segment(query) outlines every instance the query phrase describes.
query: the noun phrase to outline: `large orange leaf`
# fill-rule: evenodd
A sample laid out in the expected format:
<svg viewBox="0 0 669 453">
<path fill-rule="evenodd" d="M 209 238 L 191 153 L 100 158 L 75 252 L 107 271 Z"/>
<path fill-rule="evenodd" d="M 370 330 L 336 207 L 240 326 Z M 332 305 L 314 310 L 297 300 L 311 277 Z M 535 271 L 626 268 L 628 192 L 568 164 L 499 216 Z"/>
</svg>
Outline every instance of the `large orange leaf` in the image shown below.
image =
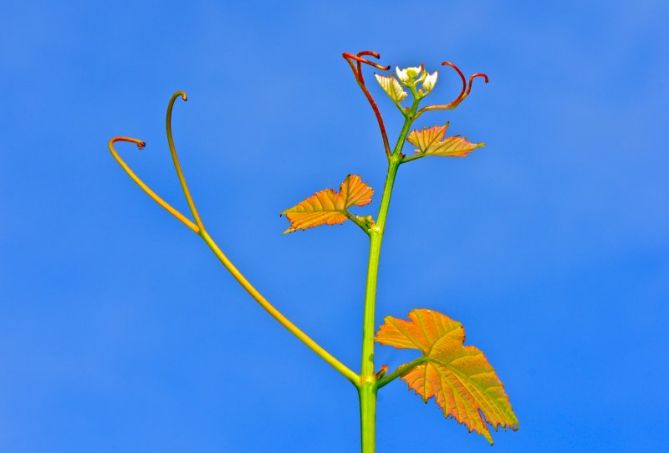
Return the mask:
<svg viewBox="0 0 669 453">
<path fill-rule="evenodd" d="M 452 417 L 469 429 L 482 435 L 492 444 L 493 440 L 488 427 L 489 423 L 496 431 L 499 426 L 516 430 L 518 426 L 518 421 L 513 411 L 508 397 L 495 371 L 481 351 L 475 347 L 463 345 L 465 337 L 463 326 L 458 322 L 438 312 L 426 309 L 416 309 L 409 312 L 409 321 L 387 316 L 379 330 L 375 340 L 379 343 L 405 349 L 419 349 L 427 360 L 401 377 L 408 385 L 426 401 L 433 397 L 446 417 Z"/>
<path fill-rule="evenodd" d="M 452 136 L 444 138 L 449 125 L 447 122 L 444 126 L 435 126 L 418 130 L 414 130 L 408 135 L 407 140 L 412 144 L 419 148 L 413 151 L 420 154 L 441 156 L 454 157 L 465 157 L 474 150 L 484 146 L 484 143 L 473 143 L 461 136 Z"/>
<path fill-rule="evenodd" d="M 294 206 L 282 212 L 290 222 L 290 226 L 284 233 L 294 232 L 299 229 L 306 229 L 321 225 L 333 225 L 345 222 L 351 215 L 347 210 L 352 206 L 363 206 L 370 203 L 373 195 L 373 189 L 362 181 L 358 175 L 348 175 L 342 183 L 338 192 L 332 189 L 326 189 L 316 193 Z"/>
</svg>

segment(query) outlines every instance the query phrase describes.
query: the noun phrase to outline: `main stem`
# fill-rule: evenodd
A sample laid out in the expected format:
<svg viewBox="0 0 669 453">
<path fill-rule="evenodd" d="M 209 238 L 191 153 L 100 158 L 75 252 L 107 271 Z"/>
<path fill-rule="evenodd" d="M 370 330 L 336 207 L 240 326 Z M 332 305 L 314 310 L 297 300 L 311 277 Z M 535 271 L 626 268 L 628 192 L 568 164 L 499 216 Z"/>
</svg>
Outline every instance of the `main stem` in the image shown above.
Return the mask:
<svg viewBox="0 0 669 453">
<path fill-rule="evenodd" d="M 376 419 L 377 379 L 375 372 L 374 353 L 375 310 L 378 271 L 381 249 L 389 207 L 396 175 L 402 159 L 401 151 L 403 147 L 417 107 L 417 102 L 415 102 L 406 118 L 400 136 L 393 152 L 388 158 L 388 169 L 379 211 L 375 225 L 370 230 L 370 247 L 363 320 L 363 336 L 361 369 L 358 390 L 360 402 L 361 430 L 361 453 L 375 453 L 375 423 Z"/>
<path fill-rule="evenodd" d="M 379 262 L 385 224 L 394 182 L 400 161 L 391 155 L 382 199 L 377 222 L 370 230 L 370 248 L 363 322 L 363 336 L 361 374 L 361 381 L 359 389 L 361 420 L 361 440 L 363 453 L 373 453 L 375 449 L 375 430 L 376 396 L 377 392 L 374 357 L 375 304 Z"/>
</svg>

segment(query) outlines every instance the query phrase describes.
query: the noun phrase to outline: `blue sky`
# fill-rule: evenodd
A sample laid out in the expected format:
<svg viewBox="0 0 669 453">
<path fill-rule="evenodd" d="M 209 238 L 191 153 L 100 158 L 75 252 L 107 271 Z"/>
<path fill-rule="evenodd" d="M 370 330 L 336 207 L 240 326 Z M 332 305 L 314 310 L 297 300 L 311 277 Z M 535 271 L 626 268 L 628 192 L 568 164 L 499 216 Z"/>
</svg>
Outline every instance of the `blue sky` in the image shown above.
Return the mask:
<svg viewBox="0 0 669 453">
<path fill-rule="evenodd" d="M 381 52 L 383 63 L 405 65 L 423 62 L 431 69 L 447 58 L 468 72 L 486 71 L 492 82 L 478 86 L 457 111 L 423 116 L 420 126 L 451 120 L 451 131 L 488 144 L 466 159 L 424 159 L 400 169 L 382 256 L 378 314 L 403 317 L 414 307 L 435 308 L 464 323 L 468 342 L 483 349 L 504 382 L 520 421 L 520 431 L 495 434 L 497 452 L 661 451 L 666 446 L 668 365 L 669 227 L 666 129 L 669 59 L 663 40 L 669 9 L 664 1 L 560 2 L 428 1 L 416 2 L 45 2 L 8 0 L 0 20 L 0 81 L 3 87 L 0 192 L 0 452 L 253 452 L 260 451 L 349 452 L 358 448 L 357 398 L 353 387 L 265 315 L 228 276 L 198 238 L 148 200 L 119 169 L 105 148 L 110 136 L 124 134 L 147 140 L 146 151 L 122 148 L 130 164 L 167 199 L 186 210 L 169 162 L 163 129 L 164 108 L 173 90 L 187 90 L 190 100 L 175 107 L 174 132 L 192 190 L 207 226 L 233 260 L 281 310 L 352 368 L 358 368 L 367 242 L 352 224 L 282 236 L 287 222 L 277 214 L 320 188 L 335 187 L 351 171 L 380 191 L 386 167 L 374 120 L 340 53 L 370 48 Z M 491 451 L 486 442 L 412 395 L 399 380 L 384 389 L 379 400 L 378 451 Z M 433 97 L 447 100 L 458 90 L 456 78 L 443 70 Z M 412 355 L 381 346 L 377 362 L 397 365 Z M 389 101 L 380 99 L 393 137 L 400 122 Z"/>
</svg>

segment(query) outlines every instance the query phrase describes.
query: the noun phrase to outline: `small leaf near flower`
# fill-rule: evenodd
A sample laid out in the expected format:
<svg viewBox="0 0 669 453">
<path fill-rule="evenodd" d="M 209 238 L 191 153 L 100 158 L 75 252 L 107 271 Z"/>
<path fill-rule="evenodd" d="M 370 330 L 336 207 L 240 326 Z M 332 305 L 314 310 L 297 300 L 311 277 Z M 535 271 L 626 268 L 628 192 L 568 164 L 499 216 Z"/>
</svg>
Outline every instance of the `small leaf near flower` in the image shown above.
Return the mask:
<svg viewBox="0 0 669 453">
<path fill-rule="evenodd" d="M 402 87 L 398 81 L 394 77 L 390 76 L 386 76 L 375 74 L 375 78 L 379 84 L 386 93 L 393 101 L 394 103 L 399 104 L 402 100 L 406 98 L 408 94 Z"/>
<path fill-rule="evenodd" d="M 408 136 L 406 140 L 418 148 L 414 151 L 419 154 L 452 157 L 465 157 L 476 149 L 486 145 L 483 143 L 473 143 L 461 136 L 452 136 L 444 138 L 449 122 L 442 126 L 435 126 L 418 130 L 413 130 Z"/>
<path fill-rule="evenodd" d="M 370 203 L 373 195 L 373 189 L 362 181 L 358 175 L 348 175 L 342 183 L 338 192 L 332 189 L 326 189 L 316 193 L 294 206 L 282 212 L 290 222 L 290 227 L 283 233 L 289 233 L 301 229 L 306 229 L 322 225 L 334 225 L 344 223 L 351 215 L 347 210 L 352 206 L 363 206 Z M 373 220 L 362 217 L 362 220 L 372 224 Z"/>
</svg>

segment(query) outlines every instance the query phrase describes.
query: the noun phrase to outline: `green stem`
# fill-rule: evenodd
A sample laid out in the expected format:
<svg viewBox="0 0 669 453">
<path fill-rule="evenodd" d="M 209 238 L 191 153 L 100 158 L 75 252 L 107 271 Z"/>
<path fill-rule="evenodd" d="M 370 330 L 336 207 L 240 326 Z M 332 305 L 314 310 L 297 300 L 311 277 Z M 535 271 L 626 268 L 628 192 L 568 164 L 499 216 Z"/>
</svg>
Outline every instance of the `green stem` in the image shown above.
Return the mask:
<svg viewBox="0 0 669 453">
<path fill-rule="evenodd" d="M 257 303 L 285 328 L 319 356 L 327 363 L 339 372 L 358 388 L 359 376 L 322 347 L 292 322 L 269 302 L 245 277 L 222 251 L 218 245 L 211 237 L 205 229 L 198 233 L 199 235 L 226 269 Z"/>
<path fill-rule="evenodd" d="M 381 204 L 376 224 L 370 230 L 370 246 L 367 281 L 363 321 L 363 342 L 362 347 L 361 380 L 359 390 L 361 418 L 361 440 L 363 453 L 375 453 L 376 382 L 374 356 L 375 305 L 379 262 L 385 224 L 394 182 L 399 164 L 399 160 L 394 153 L 389 160 L 388 171 Z"/>
<path fill-rule="evenodd" d="M 283 326 L 326 362 L 339 372 L 358 388 L 360 384 L 360 376 L 353 371 L 326 350 L 293 323 L 269 302 L 246 278 L 226 256 L 215 241 L 211 238 L 204 226 L 191 195 L 188 185 L 180 164 L 173 138 L 171 123 L 173 106 L 178 98 L 187 99 L 186 93 L 181 90 L 172 95 L 169 102 L 166 117 L 166 130 L 171 155 L 183 192 L 195 221 L 192 221 L 159 196 L 131 169 L 114 148 L 115 142 L 128 142 L 133 143 L 141 149 L 145 146 L 144 142 L 138 139 L 130 137 L 113 137 L 108 144 L 109 150 L 114 158 L 131 179 L 152 199 L 176 218 L 192 231 L 202 238 L 222 264 L 257 303 Z M 365 230 L 362 220 L 355 217 L 355 223 Z"/>
<path fill-rule="evenodd" d="M 364 383 L 358 389 L 360 404 L 361 436 L 361 449 L 362 453 L 375 453 L 375 420 L 376 410 L 377 390 L 375 385 Z"/>
<path fill-rule="evenodd" d="M 414 160 L 420 159 L 420 158 L 424 157 L 424 154 L 413 154 L 415 155 L 408 156 L 403 158 L 401 162 L 402 164 L 410 162 Z"/>
<path fill-rule="evenodd" d="M 379 378 L 376 385 L 377 390 L 383 387 L 391 382 L 397 378 L 404 375 L 410 371 L 414 368 L 426 362 L 428 358 L 422 355 L 421 357 L 398 367 L 395 371 Z"/>
<path fill-rule="evenodd" d="M 393 152 L 389 158 L 387 174 L 382 197 L 376 223 L 370 230 L 370 246 L 363 321 L 362 361 L 361 366 L 359 392 L 361 420 L 361 441 L 362 453 L 375 453 L 375 426 L 377 383 L 377 378 L 375 374 L 374 351 L 375 311 L 378 271 L 382 242 L 395 179 L 402 157 L 401 151 L 412 123 L 418 104 L 418 100 L 414 100 L 412 107 L 405 117 L 405 121 Z"/>
</svg>

